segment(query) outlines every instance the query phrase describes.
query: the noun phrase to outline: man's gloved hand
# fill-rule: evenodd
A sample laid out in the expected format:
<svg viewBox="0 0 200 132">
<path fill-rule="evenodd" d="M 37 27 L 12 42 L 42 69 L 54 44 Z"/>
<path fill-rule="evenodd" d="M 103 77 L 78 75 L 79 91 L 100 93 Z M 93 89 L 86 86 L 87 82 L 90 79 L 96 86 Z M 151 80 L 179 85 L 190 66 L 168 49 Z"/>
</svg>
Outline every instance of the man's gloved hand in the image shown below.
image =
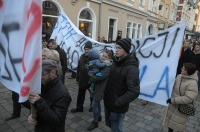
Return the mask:
<svg viewBox="0 0 200 132">
<path fill-rule="evenodd" d="M 168 103 L 171 104 L 171 98 L 170 98 L 166 101 L 167 105 Z"/>
</svg>

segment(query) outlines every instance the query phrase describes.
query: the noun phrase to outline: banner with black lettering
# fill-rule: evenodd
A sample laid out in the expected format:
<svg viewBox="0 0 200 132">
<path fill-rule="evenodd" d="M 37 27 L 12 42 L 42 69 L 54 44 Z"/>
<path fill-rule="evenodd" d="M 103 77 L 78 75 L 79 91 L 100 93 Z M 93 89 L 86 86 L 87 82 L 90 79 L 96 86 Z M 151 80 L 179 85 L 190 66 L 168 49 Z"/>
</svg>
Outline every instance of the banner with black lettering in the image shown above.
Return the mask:
<svg viewBox="0 0 200 132">
<path fill-rule="evenodd" d="M 41 48 L 42 50 L 41 39 L 42 38 L 41 34 L 42 26 L 41 28 L 42 18 L 42 1 L 38 0 L 0 0 L 0 29 L 1 27 L 0 34 L 0 82 L 4 85 L 9 89 L 20 94 L 19 102 L 23 102 L 27 100 L 30 92 L 40 93 L 41 89 Z"/>
<path fill-rule="evenodd" d="M 157 103 L 163 105 L 167 105 L 166 100 L 171 97 L 171 94 L 174 82 L 181 47 L 185 28 L 185 23 L 181 23 L 170 28 L 153 35 L 148 36 L 140 39 L 132 39 L 132 47 L 131 49 L 133 53 L 135 51 L 137 56 L 140 61 L 139 70 L 140 68 L 140 85 L 141 89 L 139 98 L 149 101 Z M 105 49 L 113 49 L 115 52 L 114 44 L 108 44 L 100 43 L 86 36 L 74 25 L 62 10 L 53 32 L 51 38 L 56 40 L 57 44 L 61 46 L 65 51 L 67 55 L 68 61 L 68 67 L 73 70 L 76 70 L 79 58 L 83 52 L 84 43 L 87 41 L 92 41 L 93 47 L 101 52 Z"/>
</svg>

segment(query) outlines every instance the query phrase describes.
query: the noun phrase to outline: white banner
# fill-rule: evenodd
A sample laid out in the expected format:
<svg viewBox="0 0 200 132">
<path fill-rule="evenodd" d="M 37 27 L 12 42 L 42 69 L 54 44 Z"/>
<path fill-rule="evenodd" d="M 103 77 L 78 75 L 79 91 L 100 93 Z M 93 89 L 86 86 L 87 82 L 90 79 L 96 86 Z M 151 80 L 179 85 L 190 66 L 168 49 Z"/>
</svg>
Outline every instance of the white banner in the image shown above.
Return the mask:
<svg viewBox="0 0 200 132">
<path fill-rule="evenodd" d="M 1 27 L 0 34 L 0 82 L 4 85 L 11 90 L 16 92 L 20 94 L 19 102 L 23 102 L 27 100 L 30 92 L 40 93 L 41 85 L 41 34 L 42 26 L 41 28 L 42 16 L 42 1 L 38 0 L 20 0 L 20 2 L 17 0 L 0 0 L 0 17 L 1 15 L 0 24 L 0 29 Z"/>
<path fill-rule="evenodd" d="M 132 51 L 136 51 L 136 55 L 140 61 L 140 67 L 139 65 L 140 73 L 140 85 L 141 89 L 139 98 L 149 101 L 157 103 L 163 105 L 167 105 L 166 100 L 171 97 L 171 93 L 175 79 L 175 77 L 179 56 L 183 38 L 185 27 L 185 22 L 177 25 L 156 34 L 140 39 L 132 39 Z M 77 28 L 70 20 L 62 10 L 56 25 L 52 34 L 51 38 L 56 40 L 57 44 L 59 44 L 65 51 L 67 55 L 68 61 L 68 67 L 71 69 L 76 70 L 79 58 L 83 52 L 84 43 L 87 41 L 92 41 L 93 47 L 101 52 L 105 49 L 111 49 L 115 50 L 114 48 L 114 44 L 108 44 L 100 43 L 86 36 L 80 31 Z"/>
</svg>

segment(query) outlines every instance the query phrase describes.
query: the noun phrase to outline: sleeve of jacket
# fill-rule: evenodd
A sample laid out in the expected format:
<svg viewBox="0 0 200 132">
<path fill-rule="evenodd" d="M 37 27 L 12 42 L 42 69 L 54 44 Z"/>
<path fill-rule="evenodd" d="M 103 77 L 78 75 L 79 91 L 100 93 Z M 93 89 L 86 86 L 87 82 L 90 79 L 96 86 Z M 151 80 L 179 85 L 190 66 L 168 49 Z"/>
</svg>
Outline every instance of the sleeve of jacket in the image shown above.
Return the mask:
<svg viewBox="0 0 200 132">
<path fill-rule="evenodd" d="M 96 60 L 96 65 L 100 68 L 102 68 L 106 66 L 106 63 L 102 62 L 99 60 L 97 62 Z"/>
<path fill-rule="evenodd" d="M 66 95 L 64 96 L 63 96 L 57 100 L 55 104 L 51 106 L 51 109 L 45 100 L 41 98 L 41 99 L 35 102 L 34 105 L 37 111 L 37 114 L 41 116 L 40 117 L 46 122 L 48 122 L 48 123 L 53 125 L 54 124 L 60 123 L 60 121 L 66 118 L 66 116 L 68 109 L 69 106 L 71 101 L 71 97 Z"/>
<path fill-rule="evenodd" d="M 174 104 L 188 104 L 193 102 L 196 98 L 198 94 L 198 89 L 197 82 L 195 81 L 188 86 L 187 87 L 185 93 L 185 95 L 183 96 L 179 96 L 172 98 L 171 99 L 171 103 Z"/>
<path fill-rule="evenodd" d="M 122 96 L 118 97 L 115 103 L 116 106 L 119 107 L 129 103 L 137 98 L 138 98 L 138 97 L 140 93 L 140 88 L 139 75 L 139 71 L 137 67 L 135 65 L 134 67 L 130 67 L 128 71 L 127 72 L 126 80 L 127 88 L 127 92 L 125 92 Z"/>
<path fill-rule="evenodd" d="M 90 82 L 100 82 L 108 78 L 110 71 L 110 66 L 105 67 L 102 71 L 101 70 L 102 76 L 101 77 L 93 75 L 94 76 L 90 76 Z"/>
<path fill-rule="evenodd" d="M 65 52 L 62 48 L 61 50 L 61 54 L 60 59 L 62 67 L 62 71 L 65 72 L 67 71 L 67 57 Z"/>
</svg>

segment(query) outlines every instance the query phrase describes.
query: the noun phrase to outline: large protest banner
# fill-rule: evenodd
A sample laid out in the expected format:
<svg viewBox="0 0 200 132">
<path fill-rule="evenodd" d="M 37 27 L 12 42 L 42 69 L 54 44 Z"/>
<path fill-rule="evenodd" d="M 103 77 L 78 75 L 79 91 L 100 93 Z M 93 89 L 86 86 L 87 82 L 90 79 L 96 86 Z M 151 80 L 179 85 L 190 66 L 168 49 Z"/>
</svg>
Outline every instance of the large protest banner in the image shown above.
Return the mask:
<svg viewBox="0 0 200 132">
<path fill-rule="evenodd" d="M 20 2 L 17 0 L 0 0 L 0 32 L 0 82 L 4 85 L 11 90 L 16 92 L 20 94 L 19 102 L 23 102 L 27 100 L 30 92 L 40 93 L 41 85 L 41 33 L 42 11 L 41 7 L 43 2 L 39 0 L 20 0 Z"/>
<path fill-rule="evenodd" d="M 137 57 L 140 61 L 139 70 L 140 68 L 140 85 L 141 89 L 139 98 L 166 106 L 166 100 L 171 97 L 171 94 L 175 78 L 176 71 L 181 47 L 185 28 L 185 24 L 181 23 L 163 31 L 156 34 L 139 39 L 132 39 L 132 52 L 136 52 Z M 92 41 L 93 47 L 101 52 L 105 49 L 111 49 L 115 50 L 114 44 L 108 44 L 100 43 L 86 36 L 80 31 L 77 28 L 70 20 L 62 10 L 53 32 L 51 38 L 56 40 L 57 44 L 61 46 L 65 51 L 67 55 L 68 61 L 68 67 L 73 70 L 76 70 L 79 58 L 83 52 L 84 43 L 88 41 Z"/>
</svg>

